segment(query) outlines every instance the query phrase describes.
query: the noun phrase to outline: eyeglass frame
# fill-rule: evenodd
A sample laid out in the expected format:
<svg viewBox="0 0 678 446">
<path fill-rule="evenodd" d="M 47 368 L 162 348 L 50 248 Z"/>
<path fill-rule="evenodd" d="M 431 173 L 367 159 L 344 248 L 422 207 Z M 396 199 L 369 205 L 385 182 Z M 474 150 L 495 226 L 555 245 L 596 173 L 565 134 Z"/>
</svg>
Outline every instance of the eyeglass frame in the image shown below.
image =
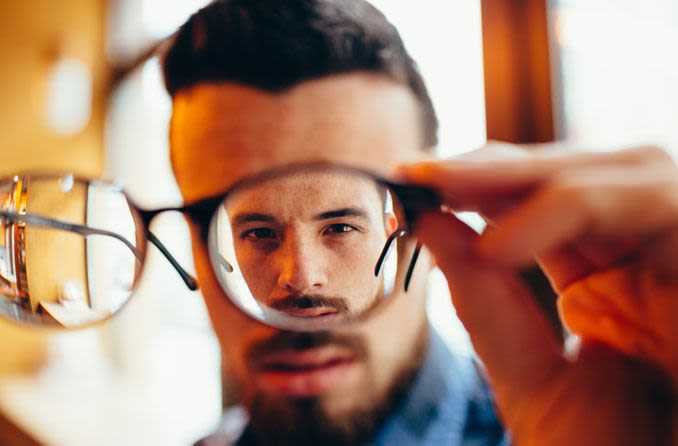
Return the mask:
<svg viewBox="0 0 678 446">
<path fill-rule="evenodd" d="M 189 290 L 194 291 L 200 289 L 197 279 L 187 272 L 150 229 L 150 224 L 155 217 L 166 212 L 178 212 L 188 217 L 190 221 L 198 225 L 202 242 L 207 243 L 209 230 L 212 218 L 228 196 L 238 189 L 270 179 L 294 172 L 327 170 L 328 169 L 343 171 L 356 175 L 360 175 L 370 178 L 396 195 L 404 213 L 405 227 L 399 226 L 388 238 L 373 272 L 378 276 L 382 264 L 391 245 L 395 239 L 406 236 L 420 214 L 426 211 L 440 209 L 443 203 L 438 193 L 433 189 L 425 186 L 397 183 L 371 171 L 359 167 L 329 162 L 313 162 L 309 163 L 290 164 L 271 169 L 237 181 L 222 192 L 196 201 L 190 204 L 176 207 L 165 207 L 154 209 L 144 209 L 135 203 L 122 187 L 117 187 L 118 191 L 124 196 L 132 213 L 142 224 L 144 238 L 158 249 L 175 270 Z M 12 222 L 21 222 L 75 233 L 86 236 L 94 234 L 112 237 L 119 240 L 129 248 L 143 267 L 145 257 L 125 238 L 111 231 L 94 228 L 84 225 L 69 223 L 36 214 L 21 214 L 0 208 L 0 217 Z M 67 174 L 36 172 L 25 172 L 8 177 L 26 176 L 33 178 L 62 178 L 69 176 L 74 180 L 86 183 L 96 181 L 115 187 L 115 183 Z M 404 286 L 406 293 L 422 246 L 418 240 L 406 273 Z"/>
</svg>

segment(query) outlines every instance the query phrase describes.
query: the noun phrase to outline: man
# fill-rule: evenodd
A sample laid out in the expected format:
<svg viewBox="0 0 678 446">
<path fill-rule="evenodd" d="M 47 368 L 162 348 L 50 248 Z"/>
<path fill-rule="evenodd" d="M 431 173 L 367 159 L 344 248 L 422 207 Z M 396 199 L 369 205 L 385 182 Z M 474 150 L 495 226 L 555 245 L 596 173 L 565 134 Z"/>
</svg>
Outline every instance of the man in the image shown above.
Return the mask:
<svg viewBox="0 0 678 446">
<path fill-rule="evenodd" d="M 172 166 L 182 194 L 188 203 L 222 192 L 240 179 L 280 165 L 322 160 L 360 166 L 386 175 L 397 163 L 417 159 L 436 143 L 436 118 L 424 84 L 397 33 L 379 12 L 364 1 L 317 1 L 237 0 L 214 2 L 188 20 L 169 47 L 164 59 L 164 75 L 174 104 L 170 130 Z M 213 326 L 220 341 L 223 359 L 249 417 L 239 444 L 462 444 L 463 440 L 490 445 L 499 444 L 504 436 L 488 392 L 470 359 L 453 356 L 430 329 L 425 312 L 425 274 L 416 273 L 406 298 L 397 298 L 362 324 L 330 333 L 287 333 L 262 325 L 243 314 L 225 296 L 214 275 L 198 228 L 191 226 L 197 274 Z M 262 370 L 256 358 L 268 357 L 275 370 Z M 337 357 L 346 361 L 340 368 L 325 359 Z M 425 254 L 418 265 L 426 266 Z"/>
<path fill-rule="evenodd" d="M 462 159 L 400 167 L 400 179 L 436 186 L 451 208 L 480 211 L 494 226 L 480 237 L 447 213 L 427 215 L 418 222 L 417 231 L 434 253 L 452 288 L 456 307 L 491 378 L 503 418 L 518 445 L 586 445 L 659 444 L 678 443 L 675 397 L 678 386 L 677 321 L 678 169 L 662 151 L 649 148 L 603 154 L 552 152 L 533 154 L 493 147 Z M 222 191 L 242 178 L 286 163 L 325 160 L 358 165 L 387 175 L 399 164 L 419 158 L 435 141 L 435 118 L 426 90 L 393 28 L 364 1 L 279 1 L 233 0 L 215 2 L 189 20 L 169 48 L 164 64 L 167 85 L 174 105 L 170 134 L 173 166 L 182 194 L 189 203 Z M 399 298 L 361 324 L 331 333 L 286 333 L 259 324 L 238 311 L 221 290 L 213 274 L 199 229 L 192 226 L 194 256 L 203 294 L 229 371 L 249 416 L 231 440 L 243 444 L 497 444 L 505 439 L 487 390 L 470 360 L 451 355 L 428 327 L 424 306 L 424 274 L 416 273 L 408 298 Z M 561 311 L 571 328 L 582 335 L 581 349 L 565 354 L 519 277 L 518 270 L 535 254 L 561 296 Z M 274 373 L 256 373 L 256 358 L 272 358 Z M 336 370 L 325 358 L 348 358 L 348 366 Z M 228 444 L 231 424 L 213 442 Z"/>
<path fill-rule="evenodd" d="M 306 317 L 318 322 L 359 318 L 382 300 L 384 293 L 383 273 L 375 277 L 375 265 L 389 237 L 398 227 L 394 212 L 386 212 L 386 190 L 371 178 L 333 169 L 292 171 L 239 188 L 230 194 L 224 205 L 227 217 L 218 223 L 223 235 L 218 246 L 237 268 L 231 272 L 222 269 L 221 279 L 233 300 L 249 302 L 255 299 L 264 311 L 268 310 L 266 320 L 276 315 L 271 309 L 296 317 Z M 241 279 L 247 286 L 247 291 L 237 287 Z M 226 253 L 232 245 L 232 255 Z"/>
</svg>

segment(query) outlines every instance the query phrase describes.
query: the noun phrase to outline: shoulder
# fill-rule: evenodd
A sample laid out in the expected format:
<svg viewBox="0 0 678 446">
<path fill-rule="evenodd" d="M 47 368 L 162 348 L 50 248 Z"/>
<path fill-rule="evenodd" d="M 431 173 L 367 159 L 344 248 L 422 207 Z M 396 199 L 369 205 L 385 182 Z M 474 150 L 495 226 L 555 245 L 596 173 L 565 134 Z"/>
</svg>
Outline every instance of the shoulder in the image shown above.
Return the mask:
<svg viewBox="0 0 678 446">
<path fill-rule="evenodd" d="M 380 435 L 377 444 L 457 445 L 489 446 L 503 445 L 504 431 L 495 411 L 493 395 L 475 358 L 470 354 L 463 354 L 451 351 L 435 330 L 431 328 L 431 340 L 425 360 L 413 383 L 405 403 L 391 418 Z"/>
</svg>

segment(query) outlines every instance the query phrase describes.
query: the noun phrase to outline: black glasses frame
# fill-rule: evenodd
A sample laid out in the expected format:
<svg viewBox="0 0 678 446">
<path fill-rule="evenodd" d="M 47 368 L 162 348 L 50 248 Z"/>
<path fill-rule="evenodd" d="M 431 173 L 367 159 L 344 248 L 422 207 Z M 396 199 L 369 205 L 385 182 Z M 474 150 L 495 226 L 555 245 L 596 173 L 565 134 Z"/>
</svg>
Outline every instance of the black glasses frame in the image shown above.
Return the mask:
<svg viewBox="0 0 678 446">
<path fill-rule="evenodd" d="M 292 164 L 279 168 L 270 170 L 237 182 L 222 193 L 205 198 L 188 205 L 176 208 L 166 208 L 149 211 L 139 211 L 147 227 L 155 216 L 160 213 L 170 211 L 175 211 L 183 213 L 199 226 L 202 240 L 207 241 L 211 218 L 224 201 L 234 190 L 291 173 L 296 173 L 305 171 L 334 170 L 371 178 L 395 194 L 404 214 L 405 226 L 397 228 L 392 235 L 388 238 L 375 267 L 374 274 L 378 277 L 387 254 L 395 239 L 407 236 L 419 215 L 424 211 L 441 209 L 442 201 L 438 193 L 433 189 L 422 186 L 397 183 L 373 172 L 357 167 L 325 162 Z M 422 246 L 421 242 L 417 242 L 405 276 L 404 289 L 407 293 Z M 183 271 L 169 253 L 162 252 L 183 278 Z M 162 251 L 161 244 L 155 244 Z M 183 280 L 189 285 L 186 279 Z"/>
<path fill-rule="evenodd" d="M 405 227 L 400 227 L 388 238 L 375 267 L 374 274 L 378 277 L 387 254 L 395 239 L 407 236 L 420 214 L 425 211 L 440 209 L 443 201 L 435 190 L 421 186 L 396 183 L 365 169 L 333 163 L 321 162 L 317 163 L 292 164 L 281 168 L 273 169 L 237 182 L 223 192 L 180 207 L 167 207 L 150 210 L 141 209 L 123 190 L 119 191 L 125 196 L 134 215 L 138 216 L 143 226 L 145 238 L 159 250 L 177 272 L 187 287 L 193 291 L 198 289 L 198 280 L 186 271 L 158 238 L 149 230 L 152 219 L 165 212 L 180 212 L 199 226 L 201 237 L 204 243 L 208 238 L 209 227 L 214 214 L 228 196 L 235 190 L 250 184 L 256 183 L 294 172 L 315 171 L 320 169 L 341 171 L 371 178 L 395 194 L 404 214 Z M 144 258 L 141 252 L 119 234 L 83 225 L 70 223 L 34 214 L 22 214 L 0 209 L 0 217 L 8 221 L 47 227 L 77 233 L 85 236 L 94 234 L 112 237 L 118 239 L 132 251 L 139 262 Z M 405 276 L 405 291 L 407 291 L 422 245 L 417 242 Z M 19 176 L 42 177 L 64 177 L 64 174 L 34 174 L 26 173 Z M 93 180 L 72 176 L 79 181 L 88 182 Z"/>
</svg>

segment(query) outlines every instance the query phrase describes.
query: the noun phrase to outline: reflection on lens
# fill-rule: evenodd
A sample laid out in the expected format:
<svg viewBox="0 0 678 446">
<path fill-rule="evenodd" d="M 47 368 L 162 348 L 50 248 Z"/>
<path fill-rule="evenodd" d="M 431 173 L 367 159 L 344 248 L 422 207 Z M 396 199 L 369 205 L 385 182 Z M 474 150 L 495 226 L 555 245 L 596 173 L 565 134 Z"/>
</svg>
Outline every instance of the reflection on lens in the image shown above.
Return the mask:
<svg viewBox="0 0 678 446">
<path fill-rule="evenodd" d="M 91 324 L 107 318 L 119 310 L 129 299 L 143 260 L 143 241 L 133 213 L 124 194 L 109 184 L 79 180 L 69 175 L 60 177 L 44 176 L 20 176 L 0 181 L 0 315 L 19 322 L 72 328 Z"/>
<path fill-rule="evenodd" d="M 229 194 L 213 219 L 210 229 L 210 254 L 218 277 L 228 296 L 242 309 L 255 318 L 283 328 L 324 329 L 330 325 L 362 317 L 392 294 L 397 274 L 398 240 L 399 226 L 397 205 L 387 187 L 363 173 L 336 168 L 306 169 L 249 181 Z"/>
</svg>

